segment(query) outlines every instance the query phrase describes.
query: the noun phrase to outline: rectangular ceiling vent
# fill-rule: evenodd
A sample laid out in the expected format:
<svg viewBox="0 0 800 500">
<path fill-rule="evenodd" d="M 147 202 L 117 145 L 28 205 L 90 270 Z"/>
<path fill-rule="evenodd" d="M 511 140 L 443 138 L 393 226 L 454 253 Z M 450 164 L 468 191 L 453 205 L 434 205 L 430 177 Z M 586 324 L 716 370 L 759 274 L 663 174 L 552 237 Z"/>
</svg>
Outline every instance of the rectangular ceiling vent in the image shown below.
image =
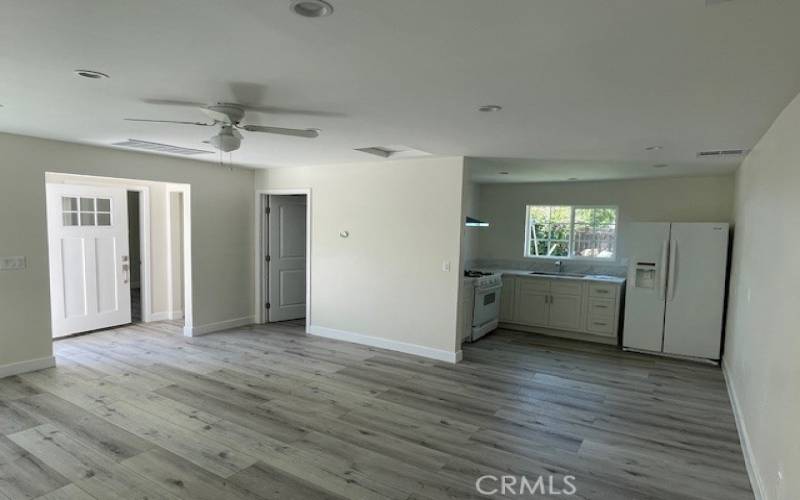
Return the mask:
<svg viewBox="0 0 800 500">
<path fill-rule="evenodd" d="M 722 157 L 741 156 L 745 156 L 750 151 L 747 149 L 732 149 L 730 150 L 718 150 L 702 151 L 696 154 L 698 158 L 713 157 Z"/>
<path fill-rule="evenodd" d="M 134 139 L 130 139 L 128 140 L 111 144 L 114 146 L 158 152 L 189 156 L 203 154 L 212 154 L 213 151 L 186 148 L 170 145 Z"/>
<path fill-rule="evenodd" d="M 393 145 L 389 146 L 376 146 L 360 148 L 356 148 L 353 150 L 385 158 L 409 158 L 431 156 L 431 153 L 401 145 Z"/>
</svg>

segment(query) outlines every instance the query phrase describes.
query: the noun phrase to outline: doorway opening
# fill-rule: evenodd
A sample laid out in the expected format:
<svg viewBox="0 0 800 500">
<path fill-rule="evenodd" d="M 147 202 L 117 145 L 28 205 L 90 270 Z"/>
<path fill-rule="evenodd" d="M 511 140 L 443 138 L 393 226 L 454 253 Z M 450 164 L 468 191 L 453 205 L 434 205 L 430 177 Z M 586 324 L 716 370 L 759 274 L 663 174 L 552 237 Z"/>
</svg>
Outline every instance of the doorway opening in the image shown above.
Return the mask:
<svg viewBox="0 0 800 500">
<path fill-rule="evenodd" d="M 304 326 L 307 332 L 310 324 L 310 192 L 306 190 L 279 190 L 274 191 L 259 191 L 257 200 L 258 222 L 257 261 L 256 318 L 259 323 L 285 322 L 297 326 Z"/>
<path fill-rule="evenodd" d="M 167 321 L 191 324 L 190 264 L 191 260 L 189 222 L 189 185 L 149 181 L 51 173 L 45 175 L 50 276 L 52 332 L 54 339 L 136 323 Z"/>
<path fill-rule="evenodd" d="M 141 239 L 140 206 L 141 196 L 138 191 L 127 191 L 128 233 L 128 250 L 130 270 L 130 279 L 131 319 L 133 323 L 142 322 L 143 318 L 142 311 L 141 280 L 141 265 L 142 261 L 141 248 Z"/>
</svg>

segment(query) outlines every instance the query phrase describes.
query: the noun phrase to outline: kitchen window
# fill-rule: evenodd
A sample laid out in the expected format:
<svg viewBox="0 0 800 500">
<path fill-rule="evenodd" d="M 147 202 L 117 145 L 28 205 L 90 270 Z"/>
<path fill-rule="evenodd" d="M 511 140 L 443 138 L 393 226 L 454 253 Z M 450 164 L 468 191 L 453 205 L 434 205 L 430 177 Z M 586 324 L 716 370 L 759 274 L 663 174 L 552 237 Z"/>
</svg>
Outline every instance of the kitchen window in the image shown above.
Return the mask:
<svg viewBox="0 0 800 500">
<path fill-rule="evenodd" d="M 590 206 L 528 205 L 526 217 L 526 233 L 525 256 L 530 257 L 561 258 L 615 259 L 616 250 L 618 209 L 610 206 Z"/>
</svg>

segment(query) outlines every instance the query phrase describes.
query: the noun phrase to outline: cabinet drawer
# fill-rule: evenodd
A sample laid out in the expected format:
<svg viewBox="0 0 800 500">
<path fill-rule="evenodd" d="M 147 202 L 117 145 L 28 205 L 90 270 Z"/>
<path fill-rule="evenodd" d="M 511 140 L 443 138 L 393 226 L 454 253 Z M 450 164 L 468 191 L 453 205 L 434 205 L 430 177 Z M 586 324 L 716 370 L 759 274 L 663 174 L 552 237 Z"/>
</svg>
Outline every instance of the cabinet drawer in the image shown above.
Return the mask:
<svg viewBox="0 0 800 500">
<path fill-rule="evenodd" d="M 614 324 L 613 320 L 609 318 L 597 317 L 590 315 L 587 322 L 587 330 L 591 332 L 609 335 L 613 334 L 615 330 Z"/>
<path fill-rule="evenodd" d="M 616 301 L 612 299 L 602 299 L 593 297 L 589 299 L 588 309 L 588 313 L 590 317 L 610 319 L 613 319 L 616 307 Z"/>
<path fill-rule="evenodd" d="M 533 291 L 546 292 L 550 290 L 550 280 L 546 279 L 532 278 L 521 278 L 517 280 L 519 292 L 526 292 Z"/>
<path fill-rule="evenodd" d="M 617 299 L 617 294 L 618 286 L 613 284 L 599 283 L 589 283 L 589 296 L 594 297 L 610 299 Z"/>
<path fill-rule="evenodd" d="M 551 281 L 550 287 L 550 291 L 555 295 L 582 295 L 582 283 L 571 281 L 564 281 L 557 279 Z"/>
</svg>

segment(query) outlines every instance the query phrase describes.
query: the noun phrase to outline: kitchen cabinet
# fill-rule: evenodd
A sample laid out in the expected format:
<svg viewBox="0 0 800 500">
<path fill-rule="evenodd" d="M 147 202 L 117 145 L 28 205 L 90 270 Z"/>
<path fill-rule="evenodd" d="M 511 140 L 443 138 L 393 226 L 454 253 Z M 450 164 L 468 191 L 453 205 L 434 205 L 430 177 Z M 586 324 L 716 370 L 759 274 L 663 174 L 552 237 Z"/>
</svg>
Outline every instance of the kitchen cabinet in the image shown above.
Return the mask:
<svg viewBox="0 0 800 500">
<path fill-rule="evenodd" d="M 516 278 L 512 276 L 503 276 L 502 280 L 503 282 L 503 287 L 501 293 L 501 297 L 499 319 L 501 322 L 512 321 L 514 316 L 515 302 L 515 296 Z"/>
<path fill-rule="evenodd" d="M 547 325 L 552 328 L 571 330 L 576 330 L 580 329 L 581 323 L 581 313 L 582 297 L 574 295 L 550 295 L 549 313 Z"/>
<path fill-rule="evenodd" d="M 501 320 L 506 328 L 512 328 L 516 325 L 551 334 L 562 332 L 583 335 L 578 337 L 609 343 L 615 342 L 618 332 L 623 282 L 611 282 L 593 281 L 589 279 L 567 279 L 559 277 L 533 276 L 517 274 L 504 275 L 504 286 L 501 301 Z"/>
<path fill-rule="evenodd" d="M 547 326 L 548 318 L 549 298 L 547 284 L 544 280 L 532 280 L 518 279 L 517 284 L 514 311 L 514 322 L 535 326 Z"/>
</svg>

